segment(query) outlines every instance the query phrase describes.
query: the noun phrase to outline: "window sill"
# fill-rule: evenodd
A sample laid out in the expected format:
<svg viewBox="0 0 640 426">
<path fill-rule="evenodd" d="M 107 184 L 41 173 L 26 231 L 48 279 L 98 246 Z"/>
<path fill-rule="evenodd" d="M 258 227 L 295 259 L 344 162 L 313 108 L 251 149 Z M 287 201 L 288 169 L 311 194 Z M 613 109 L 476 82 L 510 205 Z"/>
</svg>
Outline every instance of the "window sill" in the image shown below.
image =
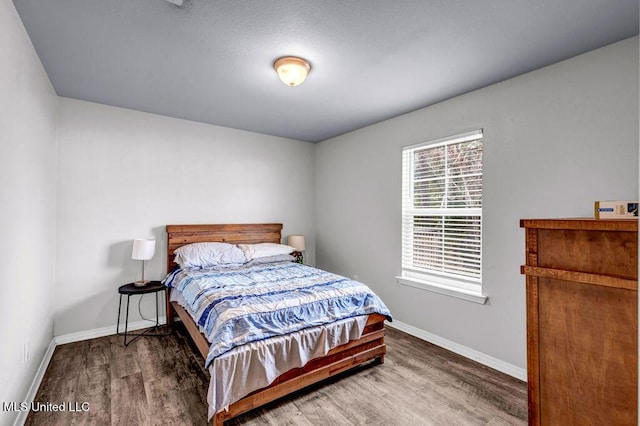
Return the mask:
<svg viewBox="0 0 640 426">
<path fill-rule="evenodd" d="M 478 293 L 431 282 L 424 281 L 413 278 L 409 278 L 398 275 L 397 280 L 400 284 L 433 292 L 469 301 L 480 304 L 485 304 L 488 298 L 489 297 Z"/>
</svg>

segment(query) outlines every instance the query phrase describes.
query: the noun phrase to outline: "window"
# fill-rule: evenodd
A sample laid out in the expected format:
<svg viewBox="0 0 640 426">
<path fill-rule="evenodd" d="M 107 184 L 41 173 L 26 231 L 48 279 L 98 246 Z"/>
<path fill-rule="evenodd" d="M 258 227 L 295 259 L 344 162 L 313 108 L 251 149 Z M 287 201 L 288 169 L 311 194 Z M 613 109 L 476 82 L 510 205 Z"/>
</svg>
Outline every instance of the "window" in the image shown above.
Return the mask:
<svg viewBox="0 0 640 426">
<path fill-rule="evenodd" d="M 482 294 L 482 168 L 483 138 L 482 129 L 464 134 L 403 148 L 402 233 L 402 276 L 398 277 L 400 283 L 427 289 L 483 303 L 487 300 Z"/>
</svg>

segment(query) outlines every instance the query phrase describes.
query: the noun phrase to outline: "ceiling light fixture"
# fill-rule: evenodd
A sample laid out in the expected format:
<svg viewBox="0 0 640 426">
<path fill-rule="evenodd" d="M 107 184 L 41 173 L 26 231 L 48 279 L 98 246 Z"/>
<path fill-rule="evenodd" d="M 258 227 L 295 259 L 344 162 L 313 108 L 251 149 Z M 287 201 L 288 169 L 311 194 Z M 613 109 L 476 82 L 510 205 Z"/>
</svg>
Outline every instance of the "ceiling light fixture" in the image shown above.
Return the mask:
<svg viewBox="0 0 640 426">
<path fill-rule="evenodd" d="M 284 57 L 277 59 L 274 63 L 274 67 L 278 75 L 282 82 L 291 87 L 297 86 L 303 83 L 311 68 L 310 64 L 305 60 L 297 57 Z"/>
</svg>

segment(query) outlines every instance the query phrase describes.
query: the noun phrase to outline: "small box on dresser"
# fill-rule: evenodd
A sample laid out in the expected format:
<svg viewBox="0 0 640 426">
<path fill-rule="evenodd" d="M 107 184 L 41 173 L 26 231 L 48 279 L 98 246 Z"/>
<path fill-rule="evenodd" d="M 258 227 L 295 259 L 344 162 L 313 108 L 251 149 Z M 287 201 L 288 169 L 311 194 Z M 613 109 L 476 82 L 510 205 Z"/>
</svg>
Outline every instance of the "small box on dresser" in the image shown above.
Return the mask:
<svg viewBox="0 0 640 426">
<path fill-rule="evenodd" d="M 638 201 L 596 201 L 594 205 L 594 217 L 597 219 L 627 219 L 638 220 Z"/>
<path fill-rule="evenodd" d="M 526 265 L 521 267 L 521 272 L 526 275 L 528 392 L 529 404 L 529 425 L 605 425 L 637 425 L 638 389 L 638 323 L 637 300 L 638 256 L 638 220 L 584 219 L 544 219 L 540 220 L 522 220 L 520 225 L 526 230 Z"/>
</svg>

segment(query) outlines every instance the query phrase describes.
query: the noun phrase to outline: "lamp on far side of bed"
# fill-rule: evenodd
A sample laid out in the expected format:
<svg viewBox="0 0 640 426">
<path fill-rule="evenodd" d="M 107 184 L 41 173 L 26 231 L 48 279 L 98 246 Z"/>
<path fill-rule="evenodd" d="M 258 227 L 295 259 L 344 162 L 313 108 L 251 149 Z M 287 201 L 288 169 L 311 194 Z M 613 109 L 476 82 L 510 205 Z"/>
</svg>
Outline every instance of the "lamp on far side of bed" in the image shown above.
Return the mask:
<svg viewBox="0 0 640 426">
<path fill-rule="evenodd" d="M 305 239 L 303 235 L 290 235 L 287 239 L 287 245 L 295 248 L 297 252 L 300 252 L 299 257 L 295 260 L 299 263 L 303 263 L 303 254 L 301 253 L 305 251 Z"/>
<path fill-rule="evenodd" d="M 134 286 L 141 287 L 147 285 L 149 282 L 149 280 L 145 280 L 144 275 L 144 265 L 146 260 L 149 260 L 153 257 L 155 249 L 155 240 L 141 239 L 134 239 L 133 242 L 132 254 L 131 256 L 133 260 L 142 260 L 142 280 L 134 282 Z"/>
</svg>

